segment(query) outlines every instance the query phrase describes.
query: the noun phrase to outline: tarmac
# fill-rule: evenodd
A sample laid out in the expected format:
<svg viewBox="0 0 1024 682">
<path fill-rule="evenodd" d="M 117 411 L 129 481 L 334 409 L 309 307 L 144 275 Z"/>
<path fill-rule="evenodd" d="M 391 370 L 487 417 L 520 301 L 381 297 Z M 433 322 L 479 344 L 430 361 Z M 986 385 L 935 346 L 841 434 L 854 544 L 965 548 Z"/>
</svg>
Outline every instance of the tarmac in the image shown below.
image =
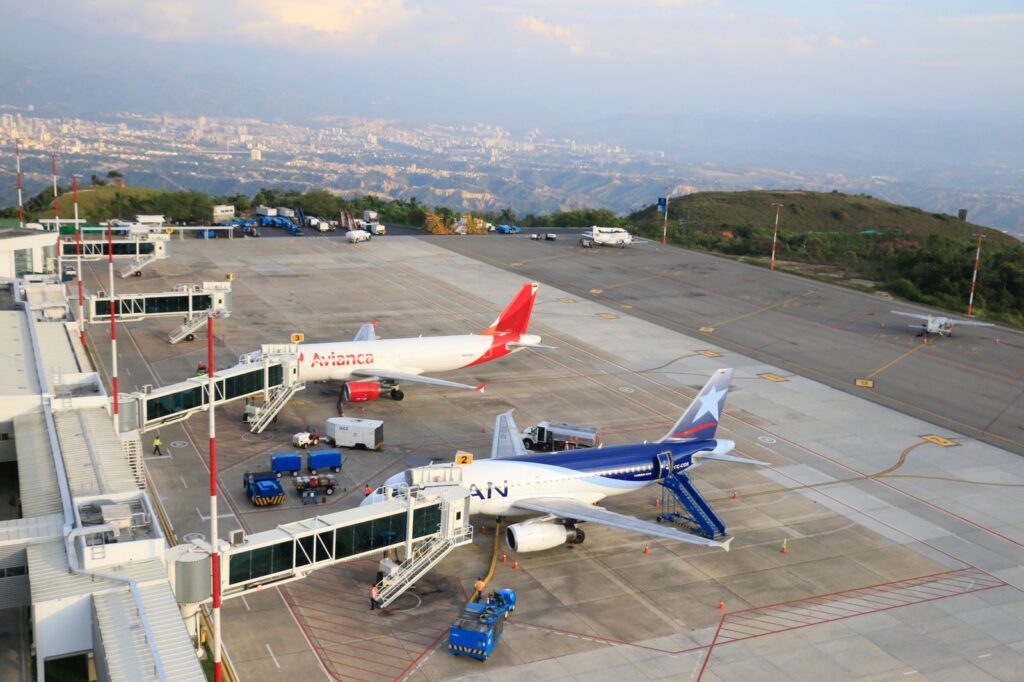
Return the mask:
<svg viewBox="0 0 1024 682">
<path fill-rule="evenodd" d="M 623 250 L 583 250 L 570 241 L 534 242 L 522 237 L 389 237 L 355 245 L 331 238 L 171 241 L 171 258 L 147 269 L 144 277 L 117 281 L 118 292 L 158 291 L 235 274 L 232 318 L 215 323 L 217 365 L 233 365 L 239 355 L 302 331 L 310 342 L 348 339 L 370 319 L 383 337 L 462 333 L 486 328 L 524 280 L 541 281 L 532 329 L 556 350 L 523 352 L 444 377 L 488 386 L 486 394 L 407 384 L 405 401 L 379 400 L 347 413 L 385 420 L 385 449 L 347 452 L 340 492 L 318 509 L 356 506 L 362 485 L 464 449 L 486 456 L 494 415 L 513 406 L 520 427 L 548 418 L 597 425 L 606 445 L 657 438 L 671 425 L 715 367 L 737 368 L 720 434 L 736 440 L 738 453 L 771 462 L 769 469 L 719 463 L 701 465 L 692 478 L 736 536 L 729 554 L 592 526 L 583 545 L 509 557 L 498 566 L 491 586 L 516 588 L 520 602 L 494 655 L 485 664 L 447 653 L 446 629 L 490 561 L 494 520 L 478 518 L 474 544 L 456 551 L 389 609 L 370 612 L 366 598 L 377 562 L 358 562 L 316 572 L 307 579 L 226 602 L 223 619 L 227 654 L 242 679 L 570 679 L 793 680 L 850 679 L 1012 680 L 1024 664 L 1024 461 L 1015 452 L 1024 383 L 1007 368 L 1024 366 L 1021 335 L 999 329 L 1001 344 L 981 345 L 991 330 L 973 330 L 926 346 L 892 321 L 881 329 L 879 308 L 906 307 L 819 283 L 654 244 Z M 316 514 L 292 495 L 279 509 L 256 509 L 243 500 L 241 473 L 266 466 L 270 452 L 290 449 L 291 434 L 335 414 L 338 386 L 314 383 L 290 402 L 272 428 L 257 437 L 241 422 L 241 404 L 218 409 L 218 448 L 223 538 L 234 528 L 258 531 Z M 209 532 L 206 420 L 204 415 L 159 432 L 169 456 L 147 459 L 147 468 L 180 540 Z M 199 341 L 170 346 L 165 335 L 180 319 L 129 322 L 119 333 L 121 390 L 173 383 L 192 375 L 207 351 Z M 612 510 L 653 520 L 658 488 L 608 500 Z M 877 371 L 874 392 L 826 383 Z M 110 352 L 104 324 L 89 331 L 105 373 Z M 86 288 L 107 288 L 105 263 L 86 267 Z M 961 405 L 961 430 L 940 414 Z M 803 357 L 808 370 L 783 366 L 786 357 Z"/>
</svg>

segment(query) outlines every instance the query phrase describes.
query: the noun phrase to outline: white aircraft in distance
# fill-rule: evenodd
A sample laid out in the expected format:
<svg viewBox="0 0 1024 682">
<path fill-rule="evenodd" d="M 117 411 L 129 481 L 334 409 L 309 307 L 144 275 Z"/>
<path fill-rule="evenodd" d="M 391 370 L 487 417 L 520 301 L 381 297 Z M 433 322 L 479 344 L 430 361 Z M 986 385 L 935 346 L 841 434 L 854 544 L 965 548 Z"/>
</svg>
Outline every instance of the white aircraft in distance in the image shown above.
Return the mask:
<svg viewBox="0 0 1024 682">
<path fill-rule="evenodd" d="M 386 501 L 398 490 L 418 479 L 432 480 L 429 469 L 461 467 L 461 485 L 471 490 L 470 513 L 500 517 L 539 514 L 543 516 L 510 525 L 506 530 L 506 540 L 512 551 L 527 552 L 549 549 L 565 543 L 580 544 L 586 537 L 577 524 L 589 522 L 662 538 L 728 550 L 732 538 L 715 540 L 688 533 L 670 525 L 661 525 L 610 511 L 596 505 L 604 498 L 632 492 L 657 483 L 668 474 L 689 471 L 705 460 L 763 465 L 767 463 L 728 454 L 736 446 L 732 440 L 714 438 L 731 380 L 732 369 L 717 370 L 673 427 L 658 441 L 548 453 L 527 453 L 510 411 L 497 416 L 492 445 L 492 457 L 465 464 L 435 464 L 391 476 L 375 493 L 363 499 L 362 505 Z"/>
<path fill-rule="evenodd" d="M 415 382 L 433 385 L 482 391 L 486 384 L 476 386 L 424 376 L 425 373 L 449 371 L 478 365 L 526 348 L 553 348 L 542 344 L 539 335 L 526 334 L 538 288 L 538 283 L 526 283 L 489 328 L 475 334 L 451 336 L 379 339 L 372 323 L 364 324 L 351 342 L 298 344 L 301 378 L 305 381 L 344 381 L 338 404 L 340 413 L 343 401 L 361 402 L 379 399 L 385 391 L 396 401 L 403 399 L 404 394 L 400 387 L 400 382 Z"/>
<path fill-rule="evenodd" d="M 911 328 L 920 330 L 918 336 L 922 336 L 926 334 L 936 334 L 940 336 L 952 336 L 954 330 L 959 326 L 969 326 L 990 327 L 995 325 L 989 323 L 938 316 L 893 310 L 890 313 L 921 320 L 920 323 L 907 325 Z"/>
</svg>

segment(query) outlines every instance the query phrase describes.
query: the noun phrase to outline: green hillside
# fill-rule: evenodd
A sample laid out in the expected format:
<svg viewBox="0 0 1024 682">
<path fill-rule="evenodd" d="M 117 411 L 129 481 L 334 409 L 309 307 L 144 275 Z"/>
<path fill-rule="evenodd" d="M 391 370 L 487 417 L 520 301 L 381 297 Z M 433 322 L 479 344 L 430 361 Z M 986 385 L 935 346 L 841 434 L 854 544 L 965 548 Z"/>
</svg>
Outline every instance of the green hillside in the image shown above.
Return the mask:
<svg viewBox="0 0 1024 682">
<path fill-rule="evenodd" d="M 122 215 L 126 218 L 138 212 L 130 209 L 134 203 L 149 200 L 159 195 L 167 194 L 163 190 L 135 187 L 120 188 L 110 185 L 94 187 L 79 187 L 79 214 L 81 218 L 92 221 L 117 217 L 116 210 L 110 215 L 110 208 L 122 206 Z M 62 217 L 73 217 L 73 196 L 70 191 L 66 191 L 58 196 L 58 208 Z"/>
<path fill-rule="evenodd" d="M 680 218 L 692 227 L 729 229 L 741 227 L 772 227 L 775 214 L 774 203 L 783 204 L 779 226 L 789 232 L 838 232 L 850 234 L 871 231 L 911 237 L 941 236 L 952 237 L 969 237 L 980 232 L 995 241 L 1013 243 L 1015 239 L 997 230 L 960 220 L 955 216 L 937 213 L 929 213 L 917 208 L 897 205 L 865 195 L 849 195 L 834 191 L 830 193 L 794 190 L 778 191 L 699 192 L 670 200 L 669 221 L 677 225 Z M 653 205 L 629 217 L 639 228 L 661 226 L 661 215 Z"/>
<path fill-rule="evenodd" d="M 979 233 L 986 235 L 975 306 L 977 315 L 1024 327 L 1024 244 L 998 230 L 962 221 L 955 217 L 892 204 L 866 196 L 800 191 L 700 192 L 670 201 L 668 235 L 671 242 L 685 247 L 721 253 L 764 265 L 769 263 L 773 239 L 774 203 L 782 203 L 776 260 L 780 269 L 873 291 L 883 291 L 918 302 L 945 308 L 961 314 L 965 311 Z M 662 235 L 661 215 L 653 205 L 630 216 L 629 220 L 641 234 L 657 239 Z"/>
</svg>

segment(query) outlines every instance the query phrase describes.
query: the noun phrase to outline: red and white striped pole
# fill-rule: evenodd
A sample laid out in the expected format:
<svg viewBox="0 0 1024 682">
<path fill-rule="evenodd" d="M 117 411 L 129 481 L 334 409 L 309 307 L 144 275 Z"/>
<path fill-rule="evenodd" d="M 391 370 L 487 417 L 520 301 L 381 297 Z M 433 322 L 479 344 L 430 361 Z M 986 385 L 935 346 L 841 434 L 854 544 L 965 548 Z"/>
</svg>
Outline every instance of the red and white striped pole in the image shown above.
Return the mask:
<svg viewBox="0 0 1024 682">
<path fill-rule="evenodd" d="M 973 303 L 975 294 L 977 278 L 980 265 L 980 256 L 984 234 L 978 234 L 978 242 L 970 290 L 968 310 L 967 313 L 968 317 L 973 317 Z"/>
<path fill-rule="evenodd" d="M 113 411 L 115 432 L 119 433 L 119 399 L 118 386 L 116 318 L 117 301 L 114 291 L 114 270 L 113 253 L 112 222 L 108 221 L 108 252 L 110 313 L 111 327 L 112 382 L 113 400 Z"/>
<path fill-rule="evenodd" d="M 774 272 L 776 265 L 776 254 L 778 231 L 779 221 L 782 205 L 781 203 L 775 203 L 776 212 L 775 217 L 771 256 L 770 269 Z"/>
<path fill-rule="evenodd" d="M 60 230 L 60 224 L 58 204 L 58 193 L 56 163 L 56 154 L 51 154 L 52 172 L 53 196 L 53 206 L 55 223 L 55 227 L 57 234 L 56 246 L 57 256 L 57 271 L 58 281 L 63 283 L 62 254 L 62 250 Z"/>
<path fill-rule="evenodd" d="M 81 246 L 81 230 L 79 221 L 78 202 L 78 176 L 73 174 L 73 198 L 75 229 L 76 247 L 75 251 L 76 255 L 76 271 L 78 294 L 78 323 L 81 345 L 85 348 L 84 319 L 83 311 L 84 307 L 84 299 L 82 275 Z"/>
<path fill-rule="evenodd" d="M 20 142 L 18 138 L 15 138 L 17 189 L 18 201 L 19 223 L 19 228 L 24 228 L 24 213 L 22 187 L 22 175 L 20 165 Z"/>
<path fill-rule="evenodd" d="M 210 528 L 212 552 L 211 561 L 213 612 L 213 646 L 214 682 L 221 682 L 222 676 L 221 649 L 221 622 L 220 618 L 221 590 L 219 550 L 217 495 L 217 471 L 216 448 L 215 413 L 216 392 L 214 374 L 214 318 L 209 314 L 207 328 L 208 354 L 207 367 L 209 394 L 208 422 L 210 461 Z"/>
</svg>

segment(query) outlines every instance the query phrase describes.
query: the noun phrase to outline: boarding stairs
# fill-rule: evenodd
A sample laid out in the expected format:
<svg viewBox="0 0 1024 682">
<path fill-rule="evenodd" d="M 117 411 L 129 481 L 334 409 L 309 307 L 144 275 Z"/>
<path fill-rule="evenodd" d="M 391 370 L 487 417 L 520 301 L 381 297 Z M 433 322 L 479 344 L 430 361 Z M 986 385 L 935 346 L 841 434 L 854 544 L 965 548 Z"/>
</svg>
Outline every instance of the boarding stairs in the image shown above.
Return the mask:
<svg viewBox="0 0 1024 682">
<path fill-rule="evenodd" d="M 193 340 L 196 332 L 206 324 L 209 317 L 216 319 L 229 316 L 218 311 L 212 314 L 204 313 L 187 317 L 184 323 L 169 334 L 169 342 L 173 345 L 183 340 Z"/>
<path fill-rule="evenodd" d="M 472 541 L 472 526 L 467 526 L 466 530 L 452 537 L 439 536 L 414 548 L 411 556 L 404 561 L 392 574 L 385 576 L 378 585 L 378 608 L 387 607 L 412 586 L 455 548 Z"/>
<path fill-rule="evenodd" d="M 262 433 L 273 421 L 291 397 L 296 393 L 305 388 L 305 382 L 296 382 L 291 384 L 280 386 L 274 389 L 267 395 L 267 399 L 261 406 L 246 406 L 251 433 Z"/>
<path fill-rule="evenodd" d="M 694 532 L 710 539 L 717 539 L 726 535 L 726 527 L 724 522 L 715 512 L 707 501 L 693 485 L 686 473 L 670 472 L 659 481 L 662 486 L 661 513 L 657 520 L 665 522 L 674 522 L 678 520 L 693 527 Z"/>
<path fill-rule="evenodd" d="M 120 274 L 121 278 L 126 278 L 133 275 L 141 275 L 141 270 L 158 259 L 155 253 L 142 257 L 138 257 L 132 260 L 127 267 L 121 269 Z"/>
<path fill-rule="evenodd" d="M 143 460 L 144 456 L 143 446 L 139 431 L 132 431 L 127 433 L 119 434 L 123 454 L 128 464 L 137 485 L 140 490 L 146 490 L 146 480 L 144 464 Z"/>
</svg>

